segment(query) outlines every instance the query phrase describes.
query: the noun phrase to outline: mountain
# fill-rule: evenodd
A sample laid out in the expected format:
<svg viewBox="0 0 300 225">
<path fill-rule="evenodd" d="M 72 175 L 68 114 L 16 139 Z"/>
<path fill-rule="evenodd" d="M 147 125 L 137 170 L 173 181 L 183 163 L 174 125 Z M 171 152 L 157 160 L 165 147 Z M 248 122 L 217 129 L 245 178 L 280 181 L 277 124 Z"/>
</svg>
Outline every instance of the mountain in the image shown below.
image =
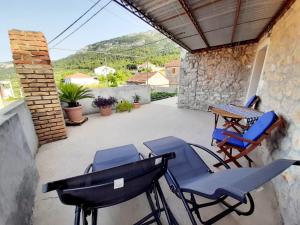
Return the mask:
<svg viewBox="0 0 300 225">
<path fill-rule="evenodd" d="M 55 61 L 54 64 L 57 69 L 79 69 L 91 71 L 95 68 L 105 64 L 116 69 L 126 69 L 128 65 L 132 65 L 140 64 L 146 61 L 150 61 L 155 64 L 162 66 L 168 61 L 179 58 L 179 48 L 177 44 L 168 39 L 157 31 L 147 31 L 149 32 L 136 33 L 115 38 L 88 45 L 74 54 L 62 59 Z"/>
</svg>

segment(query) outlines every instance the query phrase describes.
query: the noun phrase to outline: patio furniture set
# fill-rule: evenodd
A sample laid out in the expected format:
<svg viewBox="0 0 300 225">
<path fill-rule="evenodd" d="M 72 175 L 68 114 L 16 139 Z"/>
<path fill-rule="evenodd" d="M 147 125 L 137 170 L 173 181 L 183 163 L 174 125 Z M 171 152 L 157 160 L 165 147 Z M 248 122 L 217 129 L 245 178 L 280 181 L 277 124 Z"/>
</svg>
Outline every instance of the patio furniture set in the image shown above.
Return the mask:
<svg viewBox="0 0 300 225">
<path fill-rule="evenodd" d="M 178 225 L 176 217 L 172 212 L 165 198 L 159 182 L 160 177 L 164 176 L 169 186 L 171 192 L 175 194 L 182 202 L 193 225 L 197 225 L 197 219 L 203 224 L 213 224 L 233 212 L 240 216 L 250 216 L 254 211 L 254 201 L 250 193 L 281 173 L 292 165 L 300 165 L 300 161 L 284 159 L 280 159 L 260 168 L 231 168 L 228 163 L 233 162 L 236 166 L 241 167 L 237 159 L 245 157 L 249 162 L 253 161 L 246 155 L 256 148 L 270 133 L 280 119 L 272 111 L 263 114 L 248 127 L 247 131 L 228 131 L 232 124 L 241 123 L 238 119 L 232 120 L 226 115 L 220 115 L 227 118 L 224 129 L 216 128 L 212 138 L 218 142 L 219 153 L 223 153 L 229 158 L 224 160 L 212 151 L 200 145 L 188 143 L 179 138 L 171 136 L 144 142 L 144 145 L 150 149 L 150 155 L 146 157 L 139 153 L 134 145 L 128 145 L 97 151 L 92 164 L 88 166 L 83 175 L 47 183 L 43 187 L 43 193 L 56 190 L 62 203 L 75 206 L 75 225 L 79 225 L 81 221 L 83 225 L 88 225 L 87 217 L 91 215 L 91 225 L 97 225 L 97 209 L 119 204 L 142 194 L 146 194 L 151 211 L 148 215 L 138 221 L 134 225 L 144 225 L 153 223 L 162 224 L 160 216 L 164 213 L 169 225 Z M 199 210 L 221 203 L 225 210 L 209 219 L 204 220 Z M 226 170 L 213 170 L 196 151 L 200 151 L 213 157 L 218 163 L 213 166 L 219 167 L 223 166 Z M 208 202 L 200 203 L 196 196 L 207 198 Z M 232 156 L 232 148 L 239 151 L 238 155 Z M 242 205 L 248 205 L 246 210 Z M 236 200 L 233 204 L 230 199 Z"/>
</svg>

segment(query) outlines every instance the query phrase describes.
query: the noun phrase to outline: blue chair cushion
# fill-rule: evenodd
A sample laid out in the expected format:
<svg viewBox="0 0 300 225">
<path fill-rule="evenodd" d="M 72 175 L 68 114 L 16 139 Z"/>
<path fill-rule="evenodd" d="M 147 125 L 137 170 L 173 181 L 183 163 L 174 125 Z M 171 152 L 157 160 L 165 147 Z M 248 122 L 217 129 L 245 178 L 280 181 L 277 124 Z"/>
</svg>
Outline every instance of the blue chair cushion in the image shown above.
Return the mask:
<svg viewBox="0 0 300 225">
<path fill-rule="evenodd" d="M 275 111 L 272 111 L 265 113 L 243 134 L 243 136 L 245 139 L 249 139 L 255 141 L 265 133 L 267 129 L 271 127 L 273 123 L 277 120 L 277 115 L 273 112 Z M 244 142 L 244 146 L 247 147 L 250 143 L 248 142 Z"/>
<path fill-rule="evenodd" d="M 239 134 L 235 132 L 229 131 L 224 129 L 216 128 L 213 133 L 213 139 L 214 139 L 218 142 L 220 142 L 224 140 L 224 139 L 228 137 L 229 136 L 227 136 L 222 133 L 225 131 L 229 133 L 234 134 L 234 135 L 242 137 L 241 134 Z M 227 142 L 227 143 L 241 148 L 245 148 L 243 141 L 233 138 L 229 138 Z"/>
<path fill-rule="evenodd" d="M 255 95 L 251 97 L 250 97 L 246 103 L 244 107 L 250 108 L 253 104 L 254 102 L 257 98 L 257 96 Z"/>
<path fill-rule="evenodd" d="M 98 151 L 96 152 L 92 166 L 92 170 L 93 172 L 107 169 L 119 166 L 137 161 L 141 160 L 140 159 L 139 153 L 134 145 L 130 144 L 130 145 L 121 146 Z"/>
</svg>

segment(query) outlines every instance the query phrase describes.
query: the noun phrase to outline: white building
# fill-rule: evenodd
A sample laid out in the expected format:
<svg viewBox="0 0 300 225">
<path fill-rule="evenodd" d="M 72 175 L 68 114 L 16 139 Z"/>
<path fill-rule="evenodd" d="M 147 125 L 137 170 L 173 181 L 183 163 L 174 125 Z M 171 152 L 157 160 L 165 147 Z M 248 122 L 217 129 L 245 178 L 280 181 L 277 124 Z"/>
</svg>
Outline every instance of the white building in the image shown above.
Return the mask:
<svg viewBox="0 0 300 225">
<path fill-rule="evenodd" d="M 94 73 L 97 75 L 101 75 L 106 76 L 109 74 L 112 74 L 116 72 L 117 71 L 113 68 L 106 66 L 100 66 L 102 67 L 98 67 L 94 69 Z"/>
<path fill-rule="evenodd" d="M 99 81 L 91 76 L 81 73 L 77 73 L 65 77 L 64 79 L 64 83 L 72 83 L 80 85 L 88 85 L 99 84 Z"/>
</svg>

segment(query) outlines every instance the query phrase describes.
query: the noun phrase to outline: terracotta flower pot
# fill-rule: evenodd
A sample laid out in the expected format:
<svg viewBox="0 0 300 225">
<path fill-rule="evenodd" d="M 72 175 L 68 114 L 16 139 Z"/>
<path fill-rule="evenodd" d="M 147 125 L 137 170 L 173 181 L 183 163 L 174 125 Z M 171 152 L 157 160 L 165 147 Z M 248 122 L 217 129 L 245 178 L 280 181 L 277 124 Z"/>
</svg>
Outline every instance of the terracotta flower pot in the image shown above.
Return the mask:
<svg viewBox="0 0 300 225">
<path fill-rule="evenodd" d="M 101 116 L 108 116 L 112 114 L 112 107 L 111 106 L 108 106 L 104 107 L 100 107 L 100 112 Z"/>
<path fill-rule="evenodd" d="M 82 111 L 82 106 L 78 106 L 76 107 L 72 107 L 64 108 L 65 113 L 66 111 L 67 117 L 68 117 L 70 121 L 77 122 L 81 122 L 83 120 Z"/>
<path fill-rule="evenodd" d="M 134 101 L 133 106 L 135 109 L 140 108 L 141 104 L 139 102 L 135 102 Z"/>
</svg>

